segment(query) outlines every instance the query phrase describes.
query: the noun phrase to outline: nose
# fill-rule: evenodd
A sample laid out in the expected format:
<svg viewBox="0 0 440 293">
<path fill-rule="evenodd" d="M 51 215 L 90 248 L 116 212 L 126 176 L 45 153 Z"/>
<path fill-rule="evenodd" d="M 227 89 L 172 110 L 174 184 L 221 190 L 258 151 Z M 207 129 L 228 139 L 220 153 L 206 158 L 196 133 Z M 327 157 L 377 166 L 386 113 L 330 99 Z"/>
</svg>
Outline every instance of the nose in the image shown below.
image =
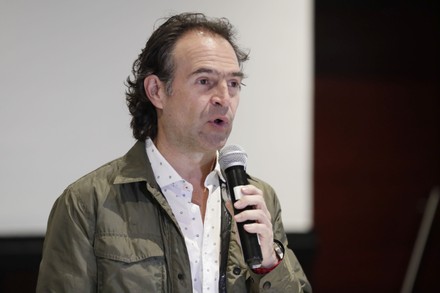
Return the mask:
<svg viewBox="0 0 440 293">
<path fill-rule="evenodd" d="M 212 103 L 216 106 L 229 107 L 229 106 L 231 102 L 231 97 L 226 81 L 225 81 L 218 84 L 215 89 L 212 96 Z"/>
</svg>

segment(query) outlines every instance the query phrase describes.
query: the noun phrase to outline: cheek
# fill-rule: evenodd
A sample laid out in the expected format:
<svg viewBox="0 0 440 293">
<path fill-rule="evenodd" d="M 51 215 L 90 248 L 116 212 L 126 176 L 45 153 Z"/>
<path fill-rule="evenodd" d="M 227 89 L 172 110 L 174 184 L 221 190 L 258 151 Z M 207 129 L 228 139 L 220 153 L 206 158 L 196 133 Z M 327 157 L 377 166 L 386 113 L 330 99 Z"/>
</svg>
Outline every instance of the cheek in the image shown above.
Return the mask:
<svg viewBox="0 0 440 293">
<path fill-rule="evenodd" d="M 169 118 L 172 119 L 177 122 L 176 123 L 176 127 L 182 127 L 185 125 L 191 125 L 196 118 L 197 114 L 197 109 L 193 107 L 190 103 L 181 103 L 183 104 L 175 105 L 175 106 L 172 113 L 172 117 Z"/>
<path fill-rule="evenodd" d="M 231 105 L 230 107 L 233 114 L 235 115 L 236 112 L 239 105 L 240 99 L 238 95 L 237 97 L 232 100 Z"/>
</svg>

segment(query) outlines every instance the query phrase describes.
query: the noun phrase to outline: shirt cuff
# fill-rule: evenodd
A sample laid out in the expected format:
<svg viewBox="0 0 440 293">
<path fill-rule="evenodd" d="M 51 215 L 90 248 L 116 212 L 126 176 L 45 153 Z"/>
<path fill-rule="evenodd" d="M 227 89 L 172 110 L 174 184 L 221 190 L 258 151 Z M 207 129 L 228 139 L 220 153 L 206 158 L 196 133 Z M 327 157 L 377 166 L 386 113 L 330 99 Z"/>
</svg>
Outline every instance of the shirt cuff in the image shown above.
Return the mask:
<svg viewBox="0 0 440 293">
<path fill-rule="evenodd" d="M 256 274 L 260 274 L 261 275 L 266 274 L 270 272 L 274 269 L 280 264 L 282 260 L 280 258 L 278 261 L 273 267 L 269 268 L 260 268 L 252 269 Z"/>
</svg>

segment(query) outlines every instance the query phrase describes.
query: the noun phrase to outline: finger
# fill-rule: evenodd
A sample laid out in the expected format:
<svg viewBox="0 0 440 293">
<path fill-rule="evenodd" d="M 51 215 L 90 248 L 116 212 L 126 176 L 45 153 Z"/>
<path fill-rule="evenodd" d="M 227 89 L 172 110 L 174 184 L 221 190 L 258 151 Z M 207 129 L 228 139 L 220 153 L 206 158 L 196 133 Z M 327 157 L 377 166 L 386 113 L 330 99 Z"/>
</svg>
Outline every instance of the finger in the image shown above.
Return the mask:
<svg viewBox="0 0 440 293">
<path fill-rule="evenodd" d="M 240 199 L 236 202 L 241 202 L 240 205 L 245 205 L 243 204 L 250 205 L 255 205 L 264 202 L 263 193 L 262 191 L 254 186 L 250 185 L 242 186 L 239 190 L 241 194 L 236 198 Z"/>
<path fill-rule="evenodd" d="M 242 209 L 248 206 L 257 206 L 259 207 L 263 205 L 264 200 L 262 196 L 258 195 L 243 195 L 239 200 L 234 203 L 234 206 L 239 209 Z"/>
<path fill-rule="evenodd" d="M 263 211 L 266 216 L 269 220 L 271 219 L 271 215 L 267 207 L 263 197 L 260 195 L 244 195 L 241 199 L 234 203 L 234 207 L 239 210 L 244 209 L 249 206 L 250 208 L 251 206 L 253 210 L 259 210 Z"/>
<path fill-rule="evenodd" d="M 258 209 L 247 209 L 249 210 L 244 210 L 235 215 L 234 218 L 237 222 L 253 221 L 267 225 L 272 225 L 271 222 L 270 216 L 266 215 L 268 214 L 262 210 Z"/>
<path fill-rule="evenodd" d="M 242 187 L 241 190 L 244 195 L 253 195 L 257 194 L 261 195 L 264 193 L 261 190 L 253 185 L 249 184 Z"/>
<path fill-rule="evenodd" d="M 247 232 L 252 233 L 258 234 L 263 239 L 273 239 L 272 235 L 272 231 L 271 226 L 268 226 L 264 224 L 255 222 L 257 223 L 252 223 L 243 225 L 244 228 Z"/>
</svg>

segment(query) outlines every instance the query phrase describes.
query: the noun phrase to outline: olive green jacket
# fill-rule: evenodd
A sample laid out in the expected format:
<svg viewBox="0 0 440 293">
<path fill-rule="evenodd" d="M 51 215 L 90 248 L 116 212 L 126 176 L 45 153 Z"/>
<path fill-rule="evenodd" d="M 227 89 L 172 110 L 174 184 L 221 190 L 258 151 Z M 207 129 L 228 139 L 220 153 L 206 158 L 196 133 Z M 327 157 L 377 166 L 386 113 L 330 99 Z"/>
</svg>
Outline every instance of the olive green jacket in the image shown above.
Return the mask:
<svg viewBox="0 0 440 293">
<path fill-rule="evenodd" d="M 44 245 L 37 286 L 37 292 L 174 292 L 192 292 L 192 287 L 189 258 L 182 233 L 169 205 L 158 187 L 145 150 L 145 143 L 137 142 L 133 148 L 123 157 L 107 164 L 70 185 L 56 201 L 50 215 Z M 258 275 L 248 268 L 244 261 L 237 237 L 236 226 L 227 208 L 223 208 L 221 232 L 222 239 L 219 292 L 311 292 L 309 284 L 293 252 L 287 249 L 283 260 L 275 269 L 264 275 Z M 287 239 L 282 225 L 280 206 L 274 192 L 270 186 L 251 177 L 250 182 L 264 192 L 266 203 L 273 218 L 274 237 L 279 240 L 287 247 Z"/>
</svg>

